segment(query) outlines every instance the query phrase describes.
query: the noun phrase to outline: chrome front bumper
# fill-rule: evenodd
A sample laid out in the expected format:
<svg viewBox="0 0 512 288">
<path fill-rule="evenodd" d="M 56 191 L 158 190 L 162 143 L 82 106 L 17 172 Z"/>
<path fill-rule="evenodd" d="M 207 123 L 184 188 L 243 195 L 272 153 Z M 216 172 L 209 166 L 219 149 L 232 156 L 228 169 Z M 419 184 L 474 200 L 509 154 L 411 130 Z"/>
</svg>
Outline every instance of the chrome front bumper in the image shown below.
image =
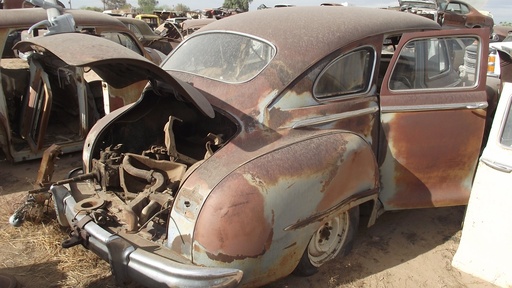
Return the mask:
<svg viewBox="0 0 512 288">
<path fill-rule="evenodd" d="M 51 190 L 59 223 L 64 226 L 69 226 L 78 232 L 84 246 L 110 263 L 113 275 L 120 286 L 133 280 L 147 287 L 234 287 L 239 284 L 244 273 L 239 269 L 204 267 L 180 263 L 136 247 L 118 235 L 110 233 L 95 223 L 92 218 L 85 214 L 78 214 L 74 209 L 76 202 L 68 190 L 63 186 L 52 186 Z"/>
</svg>

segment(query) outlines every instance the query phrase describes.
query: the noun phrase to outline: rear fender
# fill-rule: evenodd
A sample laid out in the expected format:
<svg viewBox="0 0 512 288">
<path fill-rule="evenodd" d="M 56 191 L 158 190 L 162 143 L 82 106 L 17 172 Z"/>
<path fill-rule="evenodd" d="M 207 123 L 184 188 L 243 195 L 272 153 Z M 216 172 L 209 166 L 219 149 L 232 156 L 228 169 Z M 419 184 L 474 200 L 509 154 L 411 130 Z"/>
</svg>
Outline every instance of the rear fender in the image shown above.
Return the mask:
<svg viewBox="0 0 512 288">
<path fill-rule="evenodd" d="M 269 269 L 268 275 L 278 278 L 287 275 L 293 271 L 311 237 L 324 221 L 343 210 L 347 210 L 360 199 L 372 199 L 376 201 L 379 175 L 376 160 L 370 145 L 360 137 L 351 133 L 336 133 L 322 135 L 279 148 L 245 163 L 222 180 L 212 191 L 203 204 L 197 219 L 193 234 L 192 249 L 193 260 L 197 265 L 235 267 L 244 270 L 244 281 L 256 286 L 260 273 Z"/>
</svg>

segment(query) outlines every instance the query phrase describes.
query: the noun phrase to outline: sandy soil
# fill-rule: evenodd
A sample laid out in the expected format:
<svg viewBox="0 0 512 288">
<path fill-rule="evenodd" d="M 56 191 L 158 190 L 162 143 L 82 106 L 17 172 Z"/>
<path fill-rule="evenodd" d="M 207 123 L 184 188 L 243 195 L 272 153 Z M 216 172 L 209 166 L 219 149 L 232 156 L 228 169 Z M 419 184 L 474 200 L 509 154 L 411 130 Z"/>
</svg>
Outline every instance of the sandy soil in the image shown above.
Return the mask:
<svg viewBox="0 0 512 288">
<path fill-rule="evenodd" d="M 321 268 L 316 275 L 307 278 L 291 276 L 266 286 L 268 288 L 291 287 L 461 287 L 495 287 L 486 282 L 459 271 L 451 266 L 451 261 L 459 243 L 465 207 L 443 208 L 387 212 L 381 216 L 373 227 L 368 228 L 360 226 L 352 252 L 344 258 L 339 257 Z M 7 274 L 15 276 L 23 287 L 117 287 L 110 273 L 108 264 L 80 246 L 64 250 L 59 243 L 67 237 L 65 230 L 61 230 L 53 217 L 46 217 L 36 223 L 28 222 L 18 228 L 11 227 L 7 220 L 14 210 L 24 199 L 25 194 L 17 192 L 32 188 L 39 168 L 39 160 L 13 165 L 0 159 L 0 247 L 0 274 Z M 81 165 L 80 154 L 61 156 L 53 180 L 63 179 L 69 170 Z"/>
</svg>

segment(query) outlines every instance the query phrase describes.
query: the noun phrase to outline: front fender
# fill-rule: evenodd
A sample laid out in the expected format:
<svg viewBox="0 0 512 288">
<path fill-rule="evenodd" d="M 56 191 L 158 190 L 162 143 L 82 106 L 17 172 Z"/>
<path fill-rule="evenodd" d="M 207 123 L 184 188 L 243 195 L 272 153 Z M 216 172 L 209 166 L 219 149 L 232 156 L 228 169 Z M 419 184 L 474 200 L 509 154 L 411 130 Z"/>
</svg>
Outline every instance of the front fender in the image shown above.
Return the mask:
<svg viewBox="0 0 512 288">
<path fill-rule="evenodd" d="M 207 266 L 236 267 L 244 271 L 244 282 L 255 286 L 262 277 L 276 279 L 287 275 L 293 271 L 311 237 L 321 224 L 320 220 L 327 218 L 338 210 L 334 209 L 342 204 L 377 191 L 378 179 L 378 172 L 376 160 L 370 145 L 360 137 L 351 133 L 336 133 L 321 135 L 282 147 L 255 158 L 239 167 L 214 187 L 203 204 L 195 224 L 191 249 L 194 263 Z"/>
</svg>

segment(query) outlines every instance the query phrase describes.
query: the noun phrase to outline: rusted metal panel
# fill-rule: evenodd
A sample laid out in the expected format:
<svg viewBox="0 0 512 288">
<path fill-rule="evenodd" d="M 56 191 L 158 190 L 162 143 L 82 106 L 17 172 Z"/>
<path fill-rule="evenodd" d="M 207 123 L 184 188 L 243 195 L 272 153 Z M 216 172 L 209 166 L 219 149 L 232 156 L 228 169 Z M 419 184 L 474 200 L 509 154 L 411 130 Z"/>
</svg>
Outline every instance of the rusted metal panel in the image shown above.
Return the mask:
<svg viewBox="0 0 512 288">
<path fill-rule="evenodd" d="M 483 130 L 486 120 L 478 112 L 485 115 L 485 111 L 461 110 L 457 111 L 442 111 L 399 113 L 390 113 L 382 116 L 384 135 L 387 145 L 387 152 L 384 162 L 381 167 L 383 185 L 380 197 L 384 204 L 386 210 L 405 208 L 416 208 L 461 205 L 467 204 L 473 176 L 482 142 Z"/>
<path fill-rule="evenodd" d="M 358 136 L 350 133 L 343 134 L 319 132 L 317 137 L 311 138 L 289 146 L 280 143 L 263 155 L 252 160 L 236 159 L 225 157 L 208 160 L 194 172 L 206 176 L 189 179 L 181 190 L 175 205 L 181 205 L 194 195 L 207 193 L 208 198 L 198 205 L 203 209 L 199 213 L 191 212 L 197 217 L 193 242 L 193 258 L 195 263 L 204 264 L 214 261 L 216 265 L 228 267 L 242 267 L 257 274 L 253 269 L 271 270 L 270 277 L 291 273 L 309 239 L 297 235 L 311 235 L 320 223 L 318 218 L 307 219 L 330 208 L 343 199 L 370 191 L 375 194 L 378 183 L 378 175 L 375 158 L 370 146 Z M 182 233 L 189 233 L 183 227 L 195 228 L 186 224 L 194 219 L 185 217 L 187 208 L 183 207 L 173 211 L 175 224 Z M 219 171 L 236 169 L 217 186 L 209 188 L 208 182 L 215 183 L 218 176 L 225 173 L 213 175 L 207 171 Z M 229 152 L 227 154 L 248 157 L 262 153 L 261 149 L 258 153 L 237 153 Z M 261 279 L 255 278 L 243 279 L 250 285 L 257 285 Z M 288 226 L 301 221 L 300 229 L 284 230 Z M 237 170 L 235 163 L 248 162 Z M 174 244 L 183 240 L 177 238 L 171 239 Z M 189 209 L 195 210 L 196 204 L 192 204 Z M 283 264 L 278 267 L 275 266 L 276 261 Z M 223 149 L 235 148 L 229 145 Z"/>
<path fill-rule="evenodd" d="M 50 184 L 53 175 L 55 162 L 57 158 L 62 152 L 60 146 L 53 144 L 49 148 L 45 150 L 42 157 L 35 184 L 37 188 L 46 186 Z"/>
<path fill-rule="evenodd" d="M 41 8 L 32 8 L 28 9 L 20 9 L 0 10 L 0 27 L 18 28 L 19 27 L 27 27 L 27 29 L 32 25 L 40 21 L 47 19 L 47 15 L 45 10 Z M 125 32 L 130 30 L 126 27 L 123 28 L 123 24 L 112 16 L 94 11 L 82 10 L 66 10 L 66 13 L 72 14 L 77 25 L 80 26 L 107 27 L 116 27 L 116 29 L 123 29 Z"/>
<path fill-rule="evenodd" d="M 380 139 L 382 143 L 379 154 L 382 188 L 379 196 L 386 210 L 461 205 L 467 204 L 474 174 L 483 139 L 487 113 L 487 97 L 485 89 L 485 61 L 480 61 L 479 80 L 473 87 L 460 86 L 456 87 L 421 88 L 389 91 L 389 81 L 392 70 L 388 70 L 384 78 L 381 94 L 381 110 L 382 134 Z M 479 35 L 480 54 L 487 55 L 487 50 L 484 46 L 487 30 L 482 29 L 478 31 L 458 30 L 456 35 Z M 404 44 L 415 37 L 420 38 L 434 37 L 432 31 L 406 35 L 396 50 L 400 52 Z M 440 31 L 435 33 L 435 37 L 450 35 L 451 31 Z M 395 53 L 389 67 L 394 66 L 399 54 Z M 414 55 L 420 59 L 426 58 L 419 53 Z"/>
</svg>

